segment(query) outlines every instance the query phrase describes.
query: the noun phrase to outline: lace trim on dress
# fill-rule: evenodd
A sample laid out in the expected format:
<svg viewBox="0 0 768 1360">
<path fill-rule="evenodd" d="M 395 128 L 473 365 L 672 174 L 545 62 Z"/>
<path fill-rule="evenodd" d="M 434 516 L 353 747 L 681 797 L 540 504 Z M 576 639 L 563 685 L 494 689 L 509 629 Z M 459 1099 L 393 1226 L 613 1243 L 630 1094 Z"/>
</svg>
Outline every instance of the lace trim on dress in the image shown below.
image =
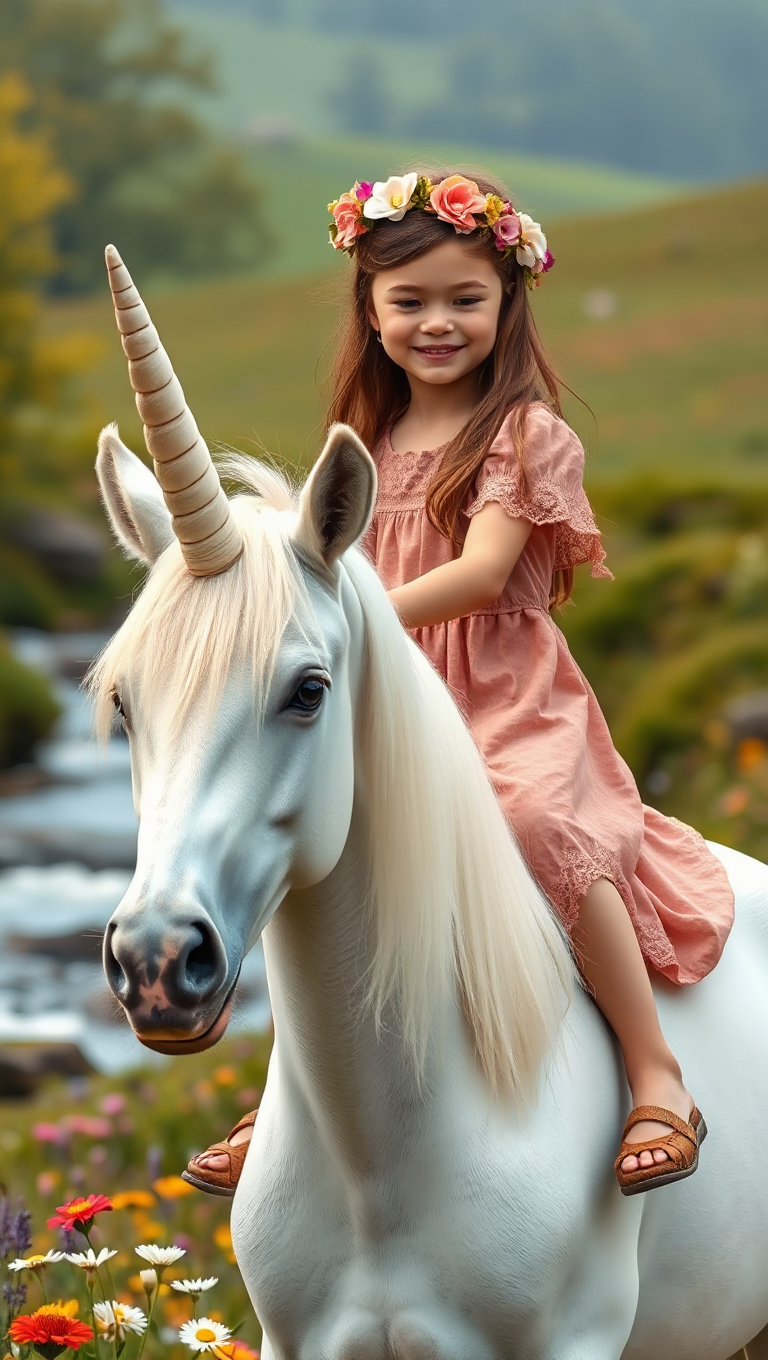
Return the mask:
<svg viewBox="0 0 768 1360">
<path fill-rule="evenodd" d="M 644 957 L 658 970 L 677 964 L 675 952 L 661 925 L 653 930 L 639 917 L 633 895 L 620 867 L 620 862 L 615 853 L 600 845 L 592 845 L 591 850 L 571 848 L 565 851 L 558 883 L 551 895 L 566 930 L 570 936 L 576 924 L 581 900 L 589 888 L 597 879 L 606 878 L 614 884 L 626 907 L 636 933 Z"/>
<path fill-rule="evenodd" d="M 490 502 L 498 502 L 513 518 L 523 518 L 536 525 L 556 524 L 554 570 L 564 569 L 590 561 L 592 577 L 613 578 L 613 574 L 603 564 L 606 555 L 586 496 L 582 494 L 577 502 L 567 496 L 559 485 L 551 481 L 539 481 L 529 494 L 523 495 L 516 479 L 503 475 L 491 475 L 485 480 L 479 493 L 466 512 L 471 517 Z"/>
</svg>

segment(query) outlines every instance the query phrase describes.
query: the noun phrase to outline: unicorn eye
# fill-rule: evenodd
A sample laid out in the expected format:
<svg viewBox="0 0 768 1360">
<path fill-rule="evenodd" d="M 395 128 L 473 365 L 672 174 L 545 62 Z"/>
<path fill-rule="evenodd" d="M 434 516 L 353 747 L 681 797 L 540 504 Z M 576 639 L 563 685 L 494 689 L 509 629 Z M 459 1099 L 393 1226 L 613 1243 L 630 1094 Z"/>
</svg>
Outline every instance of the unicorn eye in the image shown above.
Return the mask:
<svg viewBox="0 0 768 1360">
<path fill-rule="evenodd" d="M 291 711 L 307 713 L 315 712 L 321 706 L 327 687 L 327 683 L 317 677 L 310 676 L 305 678 L 296 689 L 287 706 Z"/>
<path fill-rule="evenodd" d="M 118 715 L 124 720 L 126 716 L 123 704 L 118 693 L 114 690 L 111 696 L 113 705 Z"/>
</svg>

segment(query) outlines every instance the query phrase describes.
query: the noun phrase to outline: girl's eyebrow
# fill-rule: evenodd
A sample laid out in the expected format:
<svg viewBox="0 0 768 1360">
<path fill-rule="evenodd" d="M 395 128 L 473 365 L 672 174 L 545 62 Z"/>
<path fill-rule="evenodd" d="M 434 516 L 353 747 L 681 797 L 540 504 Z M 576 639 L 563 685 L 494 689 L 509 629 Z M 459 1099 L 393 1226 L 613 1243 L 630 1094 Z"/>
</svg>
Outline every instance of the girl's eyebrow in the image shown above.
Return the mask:
<svg viewBox="0 0 768 1360">
<path fill-rule="evenodd" d="M 401 283 L 393 285 L 387 289 L 387 293 L 406 292 L 418 292 L 425 291 L 424 287 L 416 284 L 411 284 Z M 482 281 L 476 280 L 468 280 L 470 281 L 461 282 L 451 286 L 454 290 L 459 291 L 467 289 L 481 289 L 487 291 L 488 285 Z"/>
</svg>

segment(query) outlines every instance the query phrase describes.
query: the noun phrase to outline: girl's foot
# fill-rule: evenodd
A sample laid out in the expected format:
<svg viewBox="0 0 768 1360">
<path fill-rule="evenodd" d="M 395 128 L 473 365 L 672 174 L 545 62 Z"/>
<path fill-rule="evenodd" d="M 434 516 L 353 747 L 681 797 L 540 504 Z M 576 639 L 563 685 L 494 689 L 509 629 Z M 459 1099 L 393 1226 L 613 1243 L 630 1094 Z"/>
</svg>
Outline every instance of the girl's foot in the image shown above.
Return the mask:
<svg viewBox="0 0 768 1360">
<path fill-rule="evenodd" d="M 224 1197 L 233 1197 L 239 1180 L 258 1111 L 251 1111 L 245 1115 L 224 1141 L 216 1143 L 190 1160 L 181 1176 L 202 1191 Z"/>
<path fill-rule="evenodd" d="M 679 1076 L 655 1072 L 632 1085 L 633 1107 L 652 1105 L 670 1110 L 687 1123 L 696 1104 Z M 624 1141 L 628 1143 L 640 1143 L 650 1141 L 656 1137 L 665 1138 L 673 1132 L 672 1125 L 650 1120 L 642 1120 L 627 1131 Z M 655 1165 L 659 1165 L 670 1160 L 666 1151 L 660 1147 L 640 1152 L 638 1156 L 628 1155 L 623 1158 L 621 1168 L 623 1172 L 628 1173 Z"/>
</svg>

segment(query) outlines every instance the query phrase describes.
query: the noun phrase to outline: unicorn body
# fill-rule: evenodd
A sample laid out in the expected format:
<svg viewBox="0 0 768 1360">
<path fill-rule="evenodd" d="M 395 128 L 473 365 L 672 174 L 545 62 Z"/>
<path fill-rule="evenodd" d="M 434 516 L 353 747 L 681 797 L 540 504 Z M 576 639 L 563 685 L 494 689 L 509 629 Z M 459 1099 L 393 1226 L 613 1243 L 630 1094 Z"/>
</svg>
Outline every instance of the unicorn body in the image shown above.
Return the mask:
<svg viewBox="0 0 768 1360">
<path fill-rule="evenodd" d="M 374 465 L 350 431 L 336 427 L 296 506 L 272 473 L 238 470 L 255 493 L 230 502 L 230 520 L 214 519 L 227 566 L 197 580 L 155 481 L 110 431 L 103 436 L 98 470 L 112 525 L 130 552 L 153 565 L 146 587 L 93 676 L 103 724 L 116 704 L 128 725 L 140 832 L 136 873 L 104 936 L 106 977 L 142 1042 L 163 1052 L 198 1052 L 224 1034 L 243 953 L 262 935 L 276 1035 L 264 1097 L 233 1207 L 233 1239 L 240 1268 L 264 1330 L 264 1360 L 725 1360 L 768 1323 L 768 1180 L 741 1151 L 740 1130 L 761 1130 L 768 1112 L 768 869 L 729 850 L 721 853 L 736 893 L 736 925 L 717 969 L 693 989 L 659 985 L 659 1015 L 711 1127 L 699 1172 L 683 1184 L 628 1200 L 619 1194 L 611 1166 L 629 1103 L 618 1050 L 599 1013 L 578 986 L 567 946 L 508 833 L 476 749 L 442 682 L 401 629 L 372 570 L 353 546 L 365 526 L 375 491 Z"/>
</svg>

